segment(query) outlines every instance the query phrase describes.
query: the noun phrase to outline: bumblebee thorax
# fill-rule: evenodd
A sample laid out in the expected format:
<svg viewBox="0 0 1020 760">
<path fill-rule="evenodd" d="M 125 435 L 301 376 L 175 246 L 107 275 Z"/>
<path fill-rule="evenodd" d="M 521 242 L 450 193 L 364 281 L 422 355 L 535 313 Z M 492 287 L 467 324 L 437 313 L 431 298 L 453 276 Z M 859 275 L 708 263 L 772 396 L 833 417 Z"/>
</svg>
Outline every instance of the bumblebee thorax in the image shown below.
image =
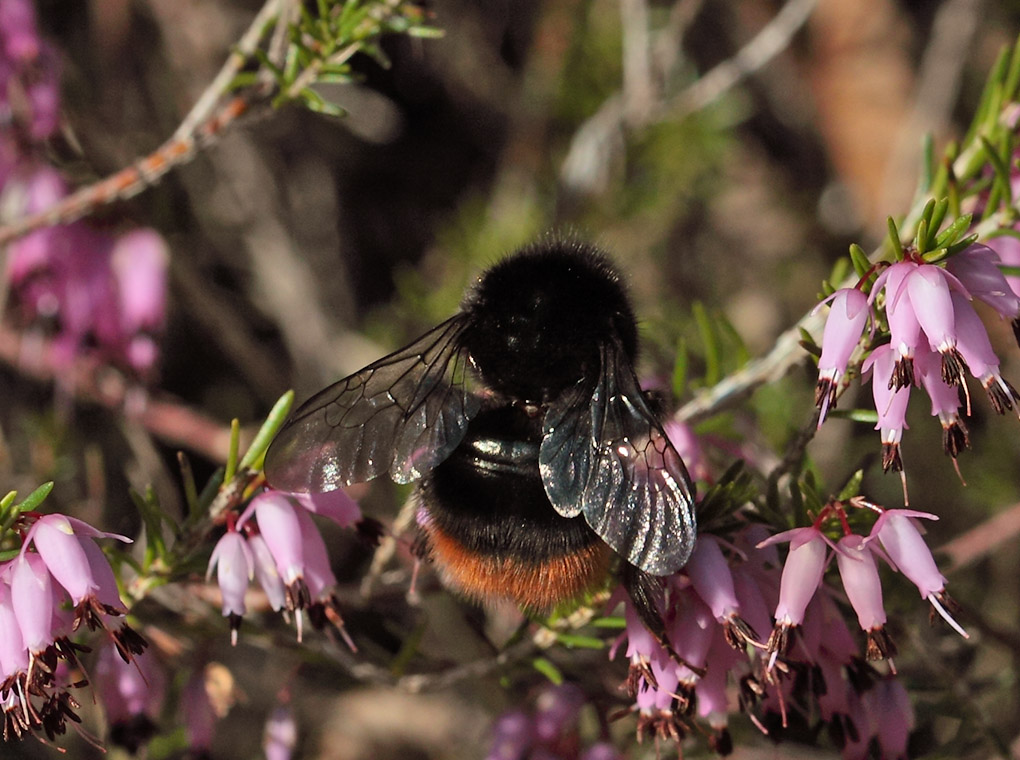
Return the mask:
<svg viewBox="0 0 1020 760">
<path fill-rule="evenodd" d="M 601 254 L 589 246 L 566 242 L 533 248 L 490 269 L 466 299 L 464 307 L 471 319 L 462 339 L 484 381 L 495 390 L 521 400 L 540 403 L 549 402 L 591 372 L 598 371 L 600 347 L 610 340 L 619 340 L 633 362 L 637 339 L 633 314 L 618 274 Z"/>
</svg>

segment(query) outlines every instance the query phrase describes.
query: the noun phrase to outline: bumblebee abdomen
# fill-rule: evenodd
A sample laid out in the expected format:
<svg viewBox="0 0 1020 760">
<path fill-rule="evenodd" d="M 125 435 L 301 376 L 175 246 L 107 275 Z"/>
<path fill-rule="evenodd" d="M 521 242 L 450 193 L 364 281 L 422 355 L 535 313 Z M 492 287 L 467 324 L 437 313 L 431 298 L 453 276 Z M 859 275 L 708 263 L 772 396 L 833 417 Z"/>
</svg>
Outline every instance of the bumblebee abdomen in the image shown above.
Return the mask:
<svg viewBox="0 0 1020 760">
<path fill-rule="evenodd" d="M 500 553 L 482 554 L 469 550 L 454 537 L 446 533 L 434 522 L 427 519 L 423 527 L 432 557 L 445 585 L 471 598 L 482 602 L 500 598 L 510 600 L 528 610 L 547 611 L 565 601 L 578 599 L 600 587 L 608 576 L 612 553 L 608 546 L 597 541 L 578 551 L 536 561 Z"/>
<path fill-rule="evenodd" d="M 545 493 L 538 467 L 540 419 L 531 418 L 514 406 L 485 410 L 472 422 L 463 443 L 423 481 L 420 491 L 424 513 L 421 523 L 433 559 L 447 584 L 473 598 L 503 597 L 535 610 L 546 609 L 599 587 L 608 574 L 612 552 L 582 518 L 564 518 L 556 512 Z"/>
</svg>

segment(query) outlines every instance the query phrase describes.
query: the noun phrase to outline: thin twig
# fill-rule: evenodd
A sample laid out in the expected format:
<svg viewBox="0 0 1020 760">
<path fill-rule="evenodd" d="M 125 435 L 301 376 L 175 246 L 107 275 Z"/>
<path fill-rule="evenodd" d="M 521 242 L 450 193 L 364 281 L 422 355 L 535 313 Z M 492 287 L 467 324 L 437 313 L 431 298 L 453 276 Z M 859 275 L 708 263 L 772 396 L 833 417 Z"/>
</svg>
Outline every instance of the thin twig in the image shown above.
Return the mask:
<svg viewBox="0 0 1020 760">
<path fill-rule="evenodd" d="M 714 414 L 722 409 L 730 407 L 743 400 L 761 385 L 779 380 L 795 365 L 807 359 L 807 354 L 800 345 L 802 328 L 813 335 L 818 335 L 824 325 L 825 315 L 813 310 L 805 315 L 792 327 L 781 334 L 770 351 L 763 357 L 753 360 L 712 387 L 701 393 L 677 411 L 676 418 L 681 421 L 694 422 Z"/>
<path fill-rule="evenodd" d="M 789 0 L 770 22 L 731 58 L 717 65 L 696 82 L 662 105 L 660 111 L 652 116 L 657 120 L 677 119 L 710 105 L 748 76 L 764 66 L 787 47 L 795 33 L 804 25 L 819 0 Z"/>
<path fill-rule="evenodd" d="M 714 102 L 753 72 L 761 68 L 783 50 L 806 21 L 818 0 L 790 0 L 767 25 L 731 58 L 717 65 L 692 85 L 671 98 L 663 99 L 660 93 L 656 102 L 648 102 L 661 87 L 655 88 L 649 60 L 636 57 L 632 43 L 641 37 L 641 31 L 634 26 L 645 19 L 639 12 L 636 22 L 625 23 L 624 68 L 624 89 L 610 95 L 599 108 L 576 132 L 560 172 L 562 185 L 575 192 L 591 192 L 599 189 L 622 142 L 621 136 L 625 128 L 639 130 L 663 121 L 677 121 Z M 697 5 L 685 14 L 678 14 L 680 21 L 670 24 L 658 41 L 662 47 L 678 47 L 687 21 L 697 9 Z M 641 8 L 640 0 L 621 0 L 621 13 L 629 12 L 634 4 Z M 661 82 L 668 81 L 671 71 L 657 72 Z M 671 68 L 678 58 L 658 57 Z"/>
<path fill-rule="evenodd" d="M 278 14 L 279 5 L 286 0 L 266 0 L 248 28 L 238 41 L 221 69 L 200 96 L 190 111 L 175 131 L 171 139 L 176 140 L 183 140 L 194 134 L 198 127 L 210 118 L 236 76 L 257 48 L 268 26 Z"/>
<path fill-rule="evenodd" d="M 1020 502 L 1000 512 L 943 545 L 940 550 L 949 560 L 946 572 L 953 573 L 997 551 L 1006 543 L 1016 540 L 1020 535 Z"/>
</svg>

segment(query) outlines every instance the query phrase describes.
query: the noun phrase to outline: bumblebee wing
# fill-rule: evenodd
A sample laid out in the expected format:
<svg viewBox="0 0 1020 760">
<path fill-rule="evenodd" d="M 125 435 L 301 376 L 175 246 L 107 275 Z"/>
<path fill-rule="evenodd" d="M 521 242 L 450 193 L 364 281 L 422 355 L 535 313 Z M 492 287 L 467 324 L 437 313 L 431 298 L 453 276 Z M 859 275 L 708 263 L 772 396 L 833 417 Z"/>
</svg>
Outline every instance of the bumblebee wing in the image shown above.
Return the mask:
<svg viewBox="0 0 1020 760">
<path fill-rule="evenodd" d="M 458 342 L 467 320 L 462 313 L 432 329 L 407 346 L 383 358 L 316 394 L 298 409 L 276 437 L 267 454 L 265 469 L 268 482 L 278 489 L 296 492 L 323 492 L 365 481 L 387 471 L 396 483 L 412 482 L 446 458 L 461 441 L 471 417 L 479 410 L 479 399 L 468 389 L 467 355 Z"/>
<path fill-rule="evenodd" d="M 685 466 L 648 404 L 622 348 L 616 340 L 608 342 L 601 351 L 601 368 L 597 381 L 583 381 L 550 406 L 546 414 L 539 458 L 540 471 L 547 496 L 559 514 L 569 518 L 581 513 L 594 531 L 632 565 L 652 575 L 667 575 L 683 567 L 693 550 L 696 533 L 693 487 Z"/>
</svg>

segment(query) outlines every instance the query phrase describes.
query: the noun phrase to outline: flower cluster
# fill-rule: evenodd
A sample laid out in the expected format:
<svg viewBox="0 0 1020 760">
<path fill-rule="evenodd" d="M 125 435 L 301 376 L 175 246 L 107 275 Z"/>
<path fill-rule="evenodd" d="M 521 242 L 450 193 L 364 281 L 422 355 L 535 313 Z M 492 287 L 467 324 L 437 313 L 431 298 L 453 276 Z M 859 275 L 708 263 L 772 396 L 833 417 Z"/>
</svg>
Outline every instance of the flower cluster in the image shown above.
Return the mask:
<svg viewBox="0 0 1020 760">
<path fill-rule="evenodd" d="M 209 561 L 207 577 L 215 570 L 222 597 L 222 612 L 230 621 L 232 642 L 236 644 L 238 628 L 247 609 L 245 598 L 249 583 L 254 577 L 264 591 L 273 610 L 295 615 L 298 639 L 302 638 L 302 611 L 307 610 L 314 625 L 320 627 L 327 621 L 333 624 L 353 648 L 345 633 L 333 590 L 336 580 L 331 568 L 326 545 L 311 515 L 316 514 L 347 528 L 361 521 L 361 512 L 357 504 L 343 490 L 314 494 L 291 494 L 268 489 L 255 496 L 238 519 L 232 516 L 228 519 L 227 530 L 216 545 Z"/>
<path fill-rule="evenodd" d="M 168 251 L 165 241 L 152 229 L 139 229 L 116 235 L 81 221 L 35 231 L 8 246 L 5 273 L 24 324 L 49 326 L 55 334 L 52 361 L 58 370 L 65 369 L 74 358 L 85 353 L 122 367 L 128 373 L 146 382 L 153 380 L 158 358 L 157 342 L 165 321 Z M 21 216 L 44 211 L 69 193 L 66 184 L 56 171 L 42 162 L 40 145 L 56 131 L 59 109 L 59 73 L 54 52 L 39 37 L 31 0 L 5 0 L 0 5 L 0 107 L 12 120 L 11 129 L 0 130 L 0 193 L 8 213 Z"/>
<path fill-rule="evenodd" d="M 35 231 L 9 246 L 5 273 L 14 291 L 22 322 L 30 325 L 49 324 L 55 330 L 52 360 L 57 367 L 66 367 L 84 352 L 114 364 L 142 380 L 151 380 L 158 361 L 157 341 L 165 322 L 168 252 L 164 239 L 152 229 L 137 229 L 115 236 L 80 222 Z M 53 169 L 40 167 L 24 180 L 24 213 L 33 213 L 51 205 L 68 192 L 65 183 Z"/>
<path fill-rule="evenodd" d="M 94 689 L 103 707 L 110 740 L 134 754 L 151 739 L 157 729 L 157 723 L 166 693 L 166 673 L 152 655 L 126 662 L 113 646 L 101 646 L 90 669 Z"/>
<path fill-rule="evenodd" d="M 967 636 L 950 614 L 953 604 L 915 520 L 938 518 L 913 510 L 885 509 L 857 497 L 846 504 L 834 502 L 825 507 L 813 525 L 770 536 L 762 525 L 747 525 L 729 545 L 713 535 L 699 534 L 697 548 L 685 570 L 666 579 L 660 607 L 665 625 L 665 641 L 650 632 L 627 595 L 618 592 L 612 603 L 623 602 L 626 628 L 612 653 L 625 641 L 630 670 L 628 689 L 635 702 L 639 734 L 680 740 L 698 724 L 716 751 L 725 755 L 731 748 L 728 726 L 730 713 L 739 708 L 766 732 L 779 739 L 792 711 L 810 721 L 814 715 L 827 725 L 847 758 L 867 756 L 869 740 L 877 740 L 884 756 L 903 757 L 914 714 L 890 659 L 890 673 L 882 676 L 866 661 L 889 659 L 897 651 L 887 628 L 877 558 L 904 574 L 952 627 Z M 846 597 L 865 636 L 864 655 L 848 627 L 835 595 L 822 581 L 833 556 Z M 851 532 L 845 509 L 850 505 L 881 513 L 867 536 Z M 843 536 L 834 541 L 824 530 L 832 519 L 842 528 Z M 791 546 L 781 570 L 776 544 Z M 739 704 L 730 703 L 731 685 L 738 687 Z M 766 641 L 756 639 L 770 631 Z"/>
<path fill-rule="evenodd" d="M 59 68 L 56 52 L 39 37 L 33 3 L 29 0 L 5 0 L 0 5 L 0 107 L 6 115 L 5 129 L 0 131 L 0 186 L 15 168 L 22 146 L 36 144 L 52 136 L 58 126 L 59 108 Z"/>
<path fill-rule="evenodd" d="M 1020 299 L 1002 272 L 1000 256 L 987 245 L 973 244 L 948 260 L 945 266 L 926 262 L 922 257 L 909 255 L 903 260 L 887 266 L 875 281 L 869 297 L 858 288 L 843 288 L 829 297 L 831 308 L 824 330 L 815 401 L 820 411 L 819 426 L 836 403 L 839 387 L 868 322 L 878 321 L 877 304 L 883 304 L 890 340 L 874 347 L 862 365 L 863 372 L 871 372 L 874 402 L 879 418 L 875 428 L 881 431 L 883 469 L 903 471 L 900 447 L 911 388 L 921 386 L 931 400 L 932 415 L 941 419 L 945 452 L 955 459 L 969 445 L 968 432 L 960 411 L 969 416 L 971 407 L 966 378 L 967 372 L 980 382 L 996 412 L 1015 410 L 1020 416 L 1020 395 L 1001 375 L 997 358 L 986 330 L 972 304 L 981 300 L 1004 318 L 1010 319 L 1020 341 Z"/>
<path fill-rule="evenodd" d="M 487 760 L 600 760 L 621 760 L 621 755 L 608 742 L 597 742 L 581 750 L 581 742 L 578 732 L 578 717 L 588 700 L 580 688 L 574 684 L 567 682 L 559 685 L 546 687 L 537 697 L 532 711 L 516 710 L 505 713 L 495 720 L 492 731 L 492 743 Z"/>
<path fill-rule="evenodd" d="M 128 541 L 124 536 L 102 532 L 75 518 L 58 514 L 39 516 L 28 513 L 20 518 L 28 527 L 19 554 L 0 566 L 0 701 L 4 714 L 4 739 L 19 738 L 30 732 L 44 732 L 50 739 L 66 730 L 67 720 L 78 722 L 77 703 L 69 690 L 88 683 L 83 676 L 72 682 L 72 671 L 81 670 L 78 653 L 88 649 L 70 638 L 84 624 L 90 630 L 105 629 L 120 657 L 128 662 L 143 651 L 147 643 L 122 620 L 127 611 L 120 597 L 114 573 L 95 539 L 104 537 Z"/>
</svg>

